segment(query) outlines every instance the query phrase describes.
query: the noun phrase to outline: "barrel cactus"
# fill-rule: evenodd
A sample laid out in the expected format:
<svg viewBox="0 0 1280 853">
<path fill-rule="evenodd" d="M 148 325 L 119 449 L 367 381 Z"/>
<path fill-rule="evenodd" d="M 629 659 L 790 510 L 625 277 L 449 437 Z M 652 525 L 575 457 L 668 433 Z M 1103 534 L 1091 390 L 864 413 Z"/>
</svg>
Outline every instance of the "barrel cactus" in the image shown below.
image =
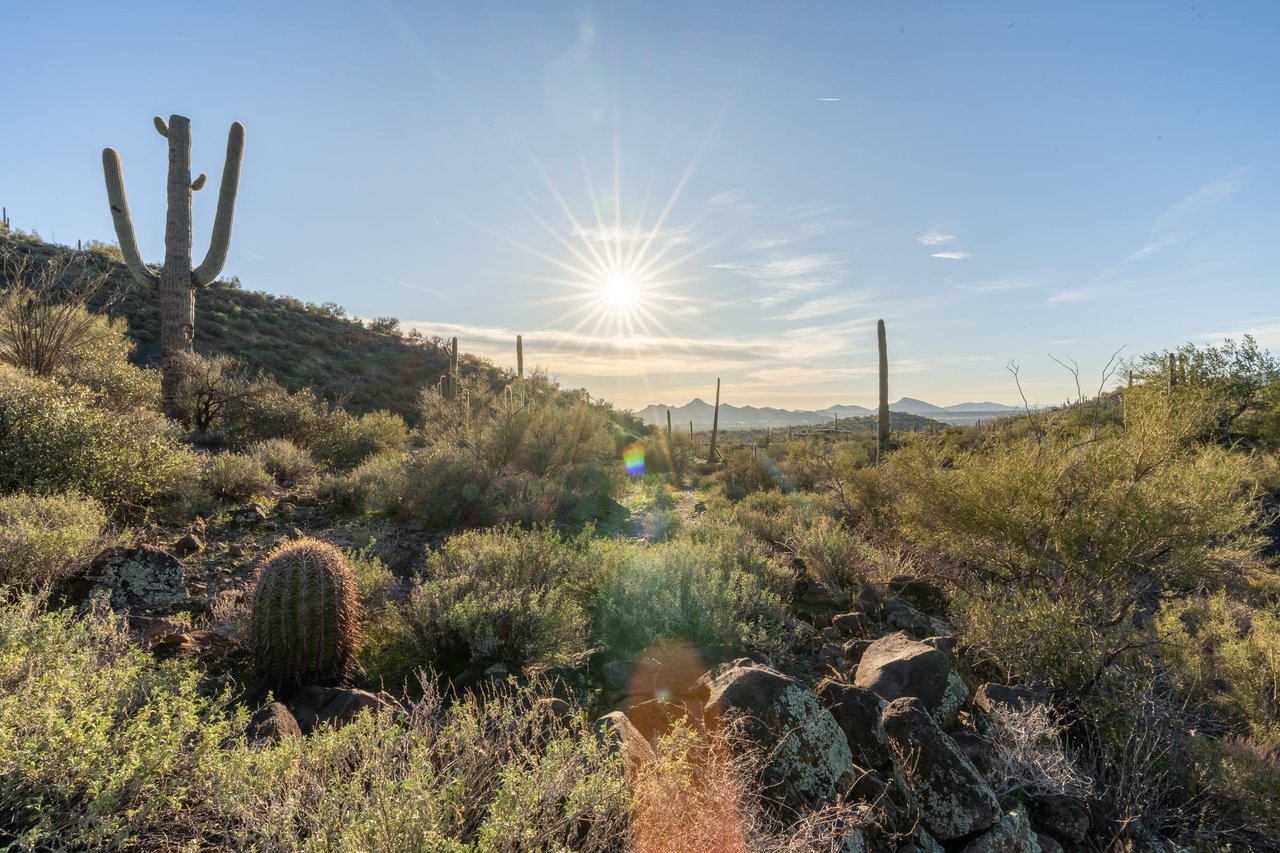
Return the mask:
<svg viewBox="0 0 1280 853">
<path fill-rule="evenodd" d="M 305 538 L 282 545 L 267 554 L 259 571 L 252 616 L 252 637 L 256 662 L 265 687 L 283 695 L 300 686 L 315 685 L 338 686 L 350 673 L 354 664 L 354 651 L 359 631 L 360 607 L 355 579 L 346 559 L 336 547 L 316 539 Z"/>
</svg>

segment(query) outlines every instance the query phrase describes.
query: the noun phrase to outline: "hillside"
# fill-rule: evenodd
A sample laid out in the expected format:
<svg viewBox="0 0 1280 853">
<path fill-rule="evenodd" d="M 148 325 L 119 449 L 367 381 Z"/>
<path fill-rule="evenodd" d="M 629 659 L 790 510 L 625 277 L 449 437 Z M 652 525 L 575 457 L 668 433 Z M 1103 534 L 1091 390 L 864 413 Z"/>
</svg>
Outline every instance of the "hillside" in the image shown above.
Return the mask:
<svg viewBox="0 0 1280 853">
<path fill-rule="evenodd" d="M 233 281 L 218 281 L 197 294 L 196 351 L 203 355 L 230 356 L 256 371 L 266 372 L 292 391 L 310 385 L 320 396 L 357 414 L 383 409 L 413 417 L 418 391 L 448 369 L 444 340 L 400 336 L 397 331 L 379 331 L 345 315 L 337 305 L 316 306 L 293 298 L 242 289 Z M 99 307 L 114 296 L 109 313 L 127 320 L 130 337 L 136 342 L 135 363 L 147 365 L 159 354 L 159 300 L 153 289 L 137 284 L 115 254 L 113 246 L 94 245 L 74 259 L 76 265 L 105 272 L 108 280 L 97 301 Z M 0 254 L 11 251 L 17 259 L 41 261 L 58 256 L 76 255 L 75 250 L 18 232 L 0 236 Z M 485 360 L 463 354 L 460 369 L 465 374 L 485 370 L 493 383 L 502 383 L 501 373 Z"/>
</svg>

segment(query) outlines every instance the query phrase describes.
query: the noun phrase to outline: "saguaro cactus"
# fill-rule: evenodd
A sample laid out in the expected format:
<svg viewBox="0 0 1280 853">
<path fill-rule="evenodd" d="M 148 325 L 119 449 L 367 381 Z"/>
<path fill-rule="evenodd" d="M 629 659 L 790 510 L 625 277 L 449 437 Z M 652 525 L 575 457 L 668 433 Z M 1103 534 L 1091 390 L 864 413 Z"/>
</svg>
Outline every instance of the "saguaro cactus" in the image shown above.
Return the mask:
<svg viewBox="0 0 1280 853">
<path fill-rule="evenodd" d="M 516 341 L 517 369 L 517 374 L 518 380 L 523 381 L 524 377 L 524 362 L 522 336 L 517 334 Z"/>
<path fill-rule="evenodd" d="M 332 545 L 315 539 L 302 539 L 282 545 L 269 553 L 260 569 L 252 612 L 252 636 L 256 662 L 266 687 L 279 693 L 314 684 L 337 686 L 347 677 L 354 663 L 354 651 L 359 632 L 360 606 L 354 576 L 342 553 Z"/>
<path fill-rule="evenodd" d="M 713 413 L 713 427 L 711 435 L 708 460 L 708 463 L 714 463 L 717 451 L 716 448 L 718 429 L 718 411 L 720 399 L 720 387 L 721 379 L 717 378 L 715 405 Z"/>
<path fill-rule="evenodd" d="M 877 321 L 877 335 L 879 362 L 879 403 L 877 423 L 877 460 L 889 450 L 890 432 L 890 415 L 888 397 L 888 369 L 887 346 L 885 323 L 882 319 Z"/>
<path fill-rule="evenodd" d="M 204 187 L 206 176 L 202 173 L 193 181 L 191 177 L 190 156 L 191 143 L 189 118 L 174 114 L 167 123 L 158 116 L 154 120 L 157 131 L 168 140 L 169 154 L 164 264 L 158 272 L 145 264 L 140 257 L 126 197 L 119 154 L 112 148 L 103 149 L 104 177 L 115 230 L 127 268 L 141 285 L 159 287 L 161 349 L 165 361 L 161 388 L 167 413 L 174 415 L 174 399 L 180 367 L 175 356 L 193 353 L 195 306 L 195 289 L 205 287 L 219 275 L 227 257 L 244 144 L 244 127 L 238 121 L 231 125 L 211 240 L 202 264 L 192 268 L 192 194 Z"/>
</svg>

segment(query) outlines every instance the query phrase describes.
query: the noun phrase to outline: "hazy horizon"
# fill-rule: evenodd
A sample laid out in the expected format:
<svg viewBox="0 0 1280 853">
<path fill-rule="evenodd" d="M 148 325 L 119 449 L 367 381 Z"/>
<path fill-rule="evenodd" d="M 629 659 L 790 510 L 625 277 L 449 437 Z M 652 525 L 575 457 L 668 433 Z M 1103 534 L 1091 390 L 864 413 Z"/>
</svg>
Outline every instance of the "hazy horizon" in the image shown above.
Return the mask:
<svg viewBox="0 0 1280 853">
<path fill-rule="evenodd" d="M 8 92 L 0 196 L 14 226 L 58 241 L 115 240 L 100 173 L 103 146 L 119 150 L 141 251 L 151 261 L 163 256 L 165 150 L 150 117 L 178 113 L 192 118 L 193 170 L 208 172 L 210 188 L 196 195 L 194 243 L 198 257 L 207 244 L 228 125 L 241 120 L 248 132 L 227 275 L 248 287 L 316 303 L 337 302 L 355 317 L 394 316 L 429 335 L 459 336 L 462 349 L 513 366 L 515 334 L 524 335 L 526 362 L 627 408 L 712 396 L 719 375 L 729 403 L 806 410 L 876 400 L 875 319 L 888 324 L 892 399 L 1021 402 L 1006 364 L 1015 359 L 1029 401 L 1048 405 L 1076 395 L 1073 377 L 1049 358 L 1076 359 L 1090 394 L 1108 358 L 1253 333 L 1262 345 L 1280 349 L 1280 312 L 1270 308 L 1280 256 L 1280 60 L 1273 47 L 1280 6 L 1252 2 L 1218 7 L 1088 3 L 1052 8 L 1010 2 L 939 6 L 580 3 L 572 6 L 230 3 L 213 12 L 150 1 L 110 6 L 84 1 L 29 6 L 7 19 L 7 64 L 21 83 Z"/>
</svg>

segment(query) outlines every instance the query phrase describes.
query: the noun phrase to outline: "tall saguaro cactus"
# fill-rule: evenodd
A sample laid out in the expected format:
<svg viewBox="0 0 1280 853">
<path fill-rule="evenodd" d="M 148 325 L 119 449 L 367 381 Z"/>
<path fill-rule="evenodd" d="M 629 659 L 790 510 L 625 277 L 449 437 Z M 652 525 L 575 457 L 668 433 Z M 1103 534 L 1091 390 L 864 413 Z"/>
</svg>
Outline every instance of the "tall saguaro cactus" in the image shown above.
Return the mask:
<svg viewBox="0 0 1280 853">
<path fill-rule="evenodd" d="M 720 401 L 720 378 L 717 378 L 717 382 L 715 404 L 713 415 L 713 427 L 711 435 L 709 450 L 708 463 L 714 463 L 717 451 L 716 447 L 718 430 L 718 412 Z"/>
<path fill-rule="evenodd" d="M 141 260 L 128 206 L 119 154 L 112 148 L 103 149 L 104 178 L 116 233 L 127 268 L 141 285 L 159 287 L 161 348 L 165 360 L 162 387 L 166 411 L 173 416 L 179 366 L 174 356 L 193 353 L 195 309 L 195 289 L 207 286 L 219 275 L 227 257 L 244 144 L 244 126 L 236 121 L 229 130 L 226 157 L 210 244 L 202 264 L 192 267 L 192 195 L 203 187 L 207 177 L 202 173 L 193 181 L 191 176 L 190 155 L 191 143 L 189 118 L 174 114 L 167 123 L 157 116 L 154 120 L 157 131 L 168 140 L 169 154 L 164 264 L 157 272 Z"/>
<path fill-rule="evenodd" d="M 519 381 L 523 381 L 524 377 L 524 366 L 523 343 L 521 335 L 516 335 L 516 342 L 517 368 L 517 376 Z"/>
<path fill-rule="evenodd" d="M 887 346 L 885 323 L 882 319 L 877 321 L 877 335 L 879 362 L 879 400 L 877 432 L 877 454 L 878 460 L 886 453 L 889 447 L 890 435 L 890 417 L 888 397 L 888 369 Z"/>
</svg>

